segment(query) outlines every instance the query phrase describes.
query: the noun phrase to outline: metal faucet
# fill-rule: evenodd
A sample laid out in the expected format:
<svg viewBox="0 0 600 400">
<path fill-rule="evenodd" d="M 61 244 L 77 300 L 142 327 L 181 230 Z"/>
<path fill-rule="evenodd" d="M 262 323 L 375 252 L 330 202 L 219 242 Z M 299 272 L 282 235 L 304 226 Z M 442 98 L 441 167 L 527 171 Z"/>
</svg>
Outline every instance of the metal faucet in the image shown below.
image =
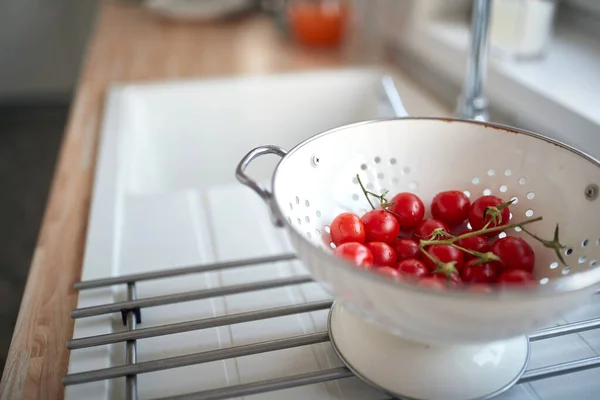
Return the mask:
<svg viewBox="0 0 600 400">
<path fill-rule="evenodd" d="M 487 121 L 489 117 L 487 110 L 488 103 L 483 90 L 487 75 L 488 54 L 489 42 L 488 44 L 491 4 L 491 0 L 474 0 L 471 25 L 471 48 L 467 66 L 467 71 L 461 95 L 458 100 L 456 111 L 457 116 L 461 118 L 474 120 Z"/>
</svg>

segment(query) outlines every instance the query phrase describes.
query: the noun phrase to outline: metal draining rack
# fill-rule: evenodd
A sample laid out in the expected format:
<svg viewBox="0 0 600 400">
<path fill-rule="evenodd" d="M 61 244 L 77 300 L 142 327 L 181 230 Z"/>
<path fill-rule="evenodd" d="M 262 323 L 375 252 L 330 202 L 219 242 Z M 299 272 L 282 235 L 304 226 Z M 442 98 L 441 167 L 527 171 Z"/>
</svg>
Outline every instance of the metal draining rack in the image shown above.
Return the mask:
<svg viewBox="0 0 600 400">
<path fill-rule="evenodd" d="M 71 350 L 126 342 L 126 365 L 65 375 L 63 379 L 63 385 L 73 385 L 122 377 L 126 378 L 126 399 L 137 400 L 137 375 L 157 371 L 303 346 L 330 341 L 327 331 L 320 332 L 167 358 L 136 363 L 136 340 L 272 318 L 327 309 L 331 307 L 333 301 L 328 300 L 240 313 L 145 328 L 140 328 L 144 308 L 224 296 L 312 282 L 311 276 L 298 276 L 245 284 L 138 299 L 135 292 L 137 282 L 243 267 L 297 259 L 293 253 L 273 256 L 240 260 L 106 278 L 75 283 L 75 290 L 84 290 L 119 285 L 127 285 L 127 301 L 75 309 L 70 314 L 75 319 L 113 313 L 121 313 L 125 331 L 72 339 L 66 345 Z M 168 398 L 180 400 L 217 400 L 263 393 L 346 378 L 354 376 L 347 368 L 341 367 L 274 379 L 185 394 Z M 527 370 L 518 383 L 528 382 L 600 367 L 600 355 L 588 358 Z M 600 317 L 540 330 L 529 335 L 529 341 L 538 341 L 600 328 Z"/>
</svg>

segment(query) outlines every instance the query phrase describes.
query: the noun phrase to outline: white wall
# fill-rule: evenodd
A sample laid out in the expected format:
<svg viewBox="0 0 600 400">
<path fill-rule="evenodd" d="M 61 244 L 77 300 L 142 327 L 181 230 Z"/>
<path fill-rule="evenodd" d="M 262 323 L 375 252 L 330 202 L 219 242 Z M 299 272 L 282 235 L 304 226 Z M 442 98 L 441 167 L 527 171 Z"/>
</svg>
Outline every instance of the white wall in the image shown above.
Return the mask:
<svg viewBox="0 0 600 400">
<path fill-rule="evenodd" d="M 0 0 L 0 101 L 4 102 L 14 100 L 32 100 L 62 96 L 69 93 L 75 84 L 88 37 L 94 22 L 96 4 L 96 0 Z"/>
</svg>

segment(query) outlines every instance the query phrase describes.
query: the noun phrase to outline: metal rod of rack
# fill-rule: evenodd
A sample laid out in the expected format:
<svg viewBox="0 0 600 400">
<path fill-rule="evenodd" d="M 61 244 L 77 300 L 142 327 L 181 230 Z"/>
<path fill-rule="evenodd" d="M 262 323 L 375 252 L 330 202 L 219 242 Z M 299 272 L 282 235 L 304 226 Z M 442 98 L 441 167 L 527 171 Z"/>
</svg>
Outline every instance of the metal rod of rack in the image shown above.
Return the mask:
<svg viewBox="0 0 600 400">
<path fill-rule="evenodd" d="M 312 282 L 314 280 L 309 276 L 297 276 L 253 283 L 249 283 L 209 289 L 166 295 L 113 303 L 76 309 L 71 312 L 71 317 L 76 319 L 86 317 L 112 313 L 130 309 L 151 307 L 198 300 L 247 292 L 263 290 L 287 286 Z"/>
<path fill-rule="evenodd" d="M 168 398 L 171 400 L 220 400 L 251 395 L 302 386 L 346 378 L 354 376 L 352 372 L 344 367 L 340 367 L 326 370 L 264 381 L 238 385 L 216 389 L 187 394 Z M 158 400 L 166 400 L 167 398 L 163 398 Z"/>
<path fill-rule="evenodd" d="M 220 400 L 285 389 L 312 384 L 352 377 L 353 375 L 347 368 L 343 367 L 323 370 L 315 372 L 270 380 L 245 384 L 210 390 L 196 392 L 168 398 L 174 400 Z M 570 373 L 582 371 L 600 366 L 600 356 L 564 363 L 548 367 L 540 368 L 527 371 L 517 384 L 539 380 L 566 373 Z M 166 400 L 166 398 L 162 398 L 157 400 Z"/>
<path fill-rule="evenodd" d="M 157 326 L 82 338 L 72 339 L 67 343 L 67 347 L 71 350 L 141 339 L 204 329 L 272 318 L 327 309 L 333 304 L 333 300 L 325 300 L 308 303 L 267 309 L 220 316 L 185 322 Z"/>
<path fill-rule="evenodd" d="M 600 367 L 600 356 L 595 356 L 584 359 L 572 361 L 526 371 L 523 375 L 518 383 L 522 383 L 549 378 L 567 373 L 571 373 L 578 372 L 594 368 Z"/>
<path fill-rule="evenodd" d="M 345 368 L 335 368 L 318 371 L 312 373 L 247 384 L 238 385 L 217 389 L 192 393 L 175 397 L 175 399 L 198 399 L 207 400 L 224 399 L 289 388 L 350 377 L 352 373 Z M 584 359 L 572 361 L 526 371 L 517 384 L 540 380 L 568 373 L 578 372 L 599 367 L 600 363 L 600 355 Z M 124 376 L 123 372 L 107 377 L 104 369 L 91 372 L 103 372 L 102 377 L 95 376 L 91 380 L 86 376 L 81 378 L 70 374 L 66 377 L 75 377 L 67 381 L 63 380 L 66 385 L 90 382 Z M 143 373 L 189 365 L 185 364 L 137 372 Z M 236 354 L 228 357 L 221 357 L 201 362 L 206 362 L 241 356 Z M 328 341 L 327 337 L 308 343 L 298 344 L 305 345 Z M 312 334 L 317 340 L 319 334 Z M 106 370 L 110 370 L 124 367 L 114 367 Z M 250 354 L 261 353 L 265 351 L 258 351 Z M 75 375 L 92 374 L 89 372 Z M 187 356 L 177 357 L 182 358 Z M 290 346 L 286 348 L 297 346 Z"/>
<path fill-rule="evenodd" d="M 247 267 L 262 264 L 283 261 L 288 261 L 296 259 L 296 254 L 284 254 L 240 260 L 236 260 L 195 266 L 183 267 L 163 270 L 143 273 L 131 274 L 114 277 L 77 282 L 73 287 L 77 290 L 81 290 L 105 287 L 120 284 L 126 284 L 132 282 L 137 282 L 156 279 L 161 279 L 220 270 L 238 267 Z"/>
<path fill-rule="evenodd" d="M 593 319 L 577 322 L 562 325 L 554 327 L 546 328 L 533 333 L 528 336 L 530 341 L 535 341 L 577 333 L 595 329 L 600 328 L 600 318 Z"/>
<path fill-rule="evenodd" d="M 142 373 L 203 363 L 207 362 L 248 355 L 317 343 L 324 342 L 329 340 L 327 331 L 318 333 L 310 334 L 247 345 L 238 346 L 181 356 L 145 362 L 133 365 L 128 365 L 97 370 L 65 376 L 63 381 L 64 385 L 76 384 Z M 555 365 L 535 370 L 528 371 L 524 376 L 529 380 L 541 379 L 563 373 L 567 371 L 574 372 L 592 368 L 600 365 L 600 356 L 588 359 Z M 551 333 L 550 329 L 540 330 L 541 334 L 533 333 L 531 337 L 548 338 L 565 335 L 568 330 L 568 326 L 563 326 Z M 572 326 L 573 333 L 581 330 L 582 325 L 577 323 Z"/>
<path fill-rule="evenodd" d="M 85 372 L 66 375 L 63 379 L 63 385 L 69 385 L 78 384 L 121 377 L 175 368 L 244 356 L 273 351 L 296 347 L 325 342 L 329 340 L 328 332 L 319 332 L 287 338 L 273 340 L 209 351 L 190 354 L 182 356 L 173 357 L 144 362 L 135 364 L 112 367 Z"/>
<path fill-rule="evenodd" d="M 332 305 L 332 300 L 326 300 L 220 316 L 185 322 L 138 329 L 137 325 L 141 316 L 141 308 L 243 293 L 312 282 L 312 278 L 308 276 L 294 277 L 237 285 L 142 299 L 137 299 L 135 283 L 139 280 L 148 280 L 245 266 L 294 259 L 295 255 L 283 254 L 282 255 L 183 268 L 83 282 L 76 284 L 79 290 L 127 283 L 127 301 L 72 310 L 73 319 L 121 311 L 126 330 L 122 332 L 73 339 L 67 343 L 71 350 L 122 342 L 126 342 L 126 365 L 66 375 L 62 378 L 65 385 L 72 385 L 121 377 L 126 377 L 126 399 L 137 400 L 137 375 L 145 373 L 274 351 L 325 342 L 329 340 L 328 332 L 320 332 L 203 352 L 137 363 L 137 340 L 147 338 L 216 327 L 327 309 Z M 347 368 L 333 368 L 324 370 L 264 381 L 236 385 L 186 394 L 174 398 L 180 400 L 214 400 L 244 396 L 351 377 L 352 373 Z M 529 382 L 600 367 L 600 356 L 587 358 L 539 368 L 526 371 L 519 383 Z M 529 335 L 529 341 L 538 341 L 600 328 L 600 317 L 540 330 Z"/>
<path fill-rule="evenodd" d="M 126 400 L 138 400 L 137 379 L 137 375 L 126 375 Z M 137 361 L 137 346 L 135 340 L 130 340 L 126 342 L 126 365 L 135 365 Z M 129 332 L 135 331 L 137 322 L 135 312 L 129 311 L 126 316 L 127 328 Z M 135 300 L 137 296 L 135 284 L 133 282 L 128 284 L 128 300 Z"/>
</svg>

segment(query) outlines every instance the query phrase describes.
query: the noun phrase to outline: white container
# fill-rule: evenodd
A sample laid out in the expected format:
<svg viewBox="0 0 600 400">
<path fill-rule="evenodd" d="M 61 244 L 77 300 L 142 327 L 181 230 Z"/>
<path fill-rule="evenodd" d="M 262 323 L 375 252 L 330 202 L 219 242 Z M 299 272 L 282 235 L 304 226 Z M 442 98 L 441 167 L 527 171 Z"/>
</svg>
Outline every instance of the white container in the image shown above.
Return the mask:
<svg viewBox="0 0 600 400">
<path fill-rule="evenodd" d="M 490 38 L 493 54 L 498 56 L 522 59 L 538 58 L 544 55 L 551 37 L 556 6 L 556 1 L 552 0 L 493 0 L 491 19 Z"/>
</svg>

